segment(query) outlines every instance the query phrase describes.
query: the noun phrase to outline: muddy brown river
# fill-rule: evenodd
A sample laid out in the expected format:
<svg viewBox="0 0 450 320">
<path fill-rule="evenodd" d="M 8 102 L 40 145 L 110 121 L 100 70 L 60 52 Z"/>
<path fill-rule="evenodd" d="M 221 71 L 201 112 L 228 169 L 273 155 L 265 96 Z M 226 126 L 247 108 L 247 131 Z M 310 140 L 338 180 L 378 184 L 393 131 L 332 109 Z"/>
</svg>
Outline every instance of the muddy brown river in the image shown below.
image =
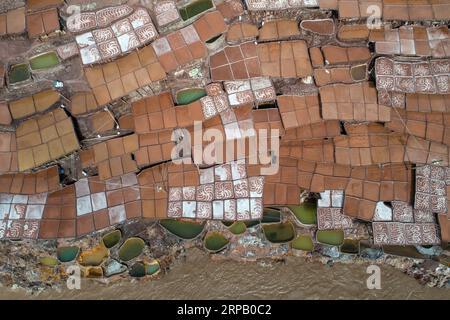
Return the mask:
<svg viewBox="0 0 450 320">
<path fill-rule="evenodd" d="M 367 275 L 366 270 L 367 265 L 335 263 L 332 267 L 315 262 L 307 262 L 301 258 L 289 257 L 285 263 L 262 264 L 254 263 L 240 263 L 232 261 L 213 261 L 204 253 L 195 248 L 188 251 L 186 260 L 179 260 L 167 274 L 160 279 L 149 281 L 124 281 L 108 285 L 83 280 L 81 290 L 48 291 L 32 296 L 20 290 L 0 289 L 0 299 L 113 299 L 117 298 L 122 299 L 446 299 L 450 299 L 450 290 L 426 287 L 419 284 L 416 280 L 389 266 L 381 266 L 381 290 L 368 290 L 366 284 Z"/>
</svg>

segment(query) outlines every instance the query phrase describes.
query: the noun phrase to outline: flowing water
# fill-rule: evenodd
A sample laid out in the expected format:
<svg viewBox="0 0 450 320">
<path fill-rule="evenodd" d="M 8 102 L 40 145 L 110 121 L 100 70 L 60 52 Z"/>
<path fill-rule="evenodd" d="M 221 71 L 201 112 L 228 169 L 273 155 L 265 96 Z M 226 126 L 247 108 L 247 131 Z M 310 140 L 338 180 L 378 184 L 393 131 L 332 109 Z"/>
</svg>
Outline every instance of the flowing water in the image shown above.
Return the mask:
<svg viewBox="0 0 450 320">
<path fill-rule="evenodd" d="M 240 263 L 232 261 L 214 261 L 205 254 L 197 249 L 189 249 L 186 261 L 178 261 L 168 273 L 160 279 L 147 281 L 133 282 L 128 280 L 108 285 L 83 280 L 81 290 L 70 291 L 66 290 L 60 293 L 53 291 L 47 291 L 34 298 L 43 299 L 208 299 L 446 299 L 450 299 L 450 289 L 431 288 L 420 285 L 416 280 L 391 267 L 381 266 L 381 290 L 368 290 L 366 286 L 366 280 L 368 276 L 366 272 L 366 265 L 352 264 L 337 264 L 329 266 L 314 262 L 306 262 L 301 258 L 289 257 L 285 263 L 264 264 L 250 263 Z M 0 299 L 25 299 L 33 297 L 21 291 L 16 291 L 0 289 Z"/>
</svg>

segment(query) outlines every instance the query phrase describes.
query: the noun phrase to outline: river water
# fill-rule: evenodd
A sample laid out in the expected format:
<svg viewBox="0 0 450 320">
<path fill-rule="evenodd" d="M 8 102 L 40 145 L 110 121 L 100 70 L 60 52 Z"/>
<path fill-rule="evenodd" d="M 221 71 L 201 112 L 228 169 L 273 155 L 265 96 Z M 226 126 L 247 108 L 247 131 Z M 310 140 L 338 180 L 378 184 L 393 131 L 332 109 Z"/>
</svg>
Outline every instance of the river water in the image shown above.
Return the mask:
<svg viewBox="0 0 450 320">
<path fill-rule="evenodd" d="M 170 271 L 160 279 L 148 281 L 134 281 L 126 280 L 107 285 L 95 282 L 91 280 L 83 281 L 81 290 L 66 290 L 59 292 L 52 290 L 46 291 L 36 296 L 32 296 L 20 290 L 0 289 L 0 299 L 27 299 L 31 298 L 44 299 L 199 299 L 445 299 L 450 300 L 450 290 L 426 287 L 419 284 L 416 280 L 389 266 L 381 266 L 381 290 L 368 290 L 366 284 L 367 275 L 366 270 L 367 265 L 335 263 L 332 267 L 316 262 L 306 262 L 303 258 L 290 257 L 283 263 L 260 264 L 256 263 L 241 263 L 233 261 L 213 261 L 203 252 L 197 249 L 190 249 L 185 260 L 178 260 Z"/>
</svg>

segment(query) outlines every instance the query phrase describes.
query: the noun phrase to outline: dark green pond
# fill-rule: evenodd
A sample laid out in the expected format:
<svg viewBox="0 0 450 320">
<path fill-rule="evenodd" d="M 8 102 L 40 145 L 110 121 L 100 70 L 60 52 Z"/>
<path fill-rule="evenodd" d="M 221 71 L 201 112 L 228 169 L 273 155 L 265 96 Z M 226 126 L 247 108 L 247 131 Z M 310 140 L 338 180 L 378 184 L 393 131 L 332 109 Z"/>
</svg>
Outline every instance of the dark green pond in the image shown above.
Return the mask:
<svg viewBox="0 0 450 320">
<path fill-rule="evenodd" d="M 146 274 L 146 269 L 145 265 L 141 262 L 136 262 L 129 270 L 129 272 L 130 276 L 135 277 L 144 277 Z"/>
<path fill-rule="evenodd" d="M 224 226 L 229 227 L 233 225 L 235 223 L 232 221 L 222 221 L 223 225 L 226 225 Z"/>
<path fill-rule="evenodd" d="M 250 221 L 245 221 L 246 226 L 247 228 L 251 228 L 260 224 L 260 220 L 252 220 Z"/>
<path fill-rule="evenodd" d="M 289 209 L 293 212 L 296 217 L 302 224 L 309 225 L 313 225 L 317 223 L 317 207 L 316 203 L 308 202 L 306 202 L 302 204 L 297 206 L 288 206 Z"/>
<path fill-rule="evenodd" d="M 119 250 L 119 258 L 123 261 L 129 261 L 137 257 L 142 253 L 145 246 L 145 243 L 141 238 L 133 237 L 126 240 Z"/>
<path fill-rule="evenodd" d="M 213 43 L 221 37 L 221 33 L 220 35 L 214 37 L 206 41 L 207 44 L 209 44 Z"/>
<path fill-rule="evenodd" d="M 31 75 L 28 64 L 17 64 L 19 65 L 14 65 L 11 67 L 8 75 L 9 83 L 13 84 L 25 81 L 31 78 Z"/>
<path fill-rule="evenodd" d="M 206 249 L 212 252 L 217 252 L 223 249 L 227 246 L 229 242 L 221 233 L 217 232 L 211 232 L 205 237 L 204 244 Z"/>
<path fill-rule="evenodd" d="M 263 215 L 261 222 L 262 223 L 276 223 L 281 221 L 281 215 L 280 211 L 275 209 L 269 208 L 264 208 Z"/>
<path fill-rule="evenodd" d="M 258 105 L 258 109 L 273 109 L 278 108 L 278 106 L 276 102 L 265 102 L 263 103 Z"/>
<path fill-rule="evenodd" d="M 293 226 L 291 222 L 287 222 L 283 223 L 270 224 L 262 225 L 263 230 L 267 240 L 273 243 L 283 243 L 288 242 L 294 239 L 295 235 L 295 231 Z"/>
<path fill-rule="evenodd" d="M 344 234 L 343 230 L 318 230 L 317 233 L 316 238 L 317 236 L 317 241 L 321 243 L 335 246 L 339 246 L 343 243 L 344 239 Z"/>
<path fill-rule="evenodd" d="M 342 253 L 353 254 L 358 254 L 359 252 L 359 242 L 358 240 L 348 239 L 344 239 L 343 243 L 340 248 L 340 250 Z"/>
<path fill-rule="evenodd" d="M 160 221 L 160 224 L 166 229 L 173 234 L 181 238 L 186 240 L 190 240 L 196 238 L 203 230 L 205 225 L 203 222 L 202 224 L 189 221 L 176 220 L 172 219 L 165 219 Z"/>
<path fill-rule="evenodd" d="M 182 18 L 185 21 L 209 9 L 213 7 L 213 5 L 212 0 L 197 0 L 180 9 L 179 11 Z"/>
<path fill-rule="evenodd" d="M 178 105 L 186 105 L 191 103 L 207 95 L 205 89 L 201 88 L 193 88 L 191 89 L 185 89 L 177 92 L 176 96 L 176 100 Z"/>
</svg>

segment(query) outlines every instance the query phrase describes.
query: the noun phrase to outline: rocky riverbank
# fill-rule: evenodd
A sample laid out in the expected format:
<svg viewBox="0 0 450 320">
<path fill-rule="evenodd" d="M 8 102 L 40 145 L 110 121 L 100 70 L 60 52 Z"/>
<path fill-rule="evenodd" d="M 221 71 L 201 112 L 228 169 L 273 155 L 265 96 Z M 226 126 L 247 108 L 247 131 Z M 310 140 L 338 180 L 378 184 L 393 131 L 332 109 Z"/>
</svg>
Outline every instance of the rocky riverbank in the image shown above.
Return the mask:
<svg viewBox="0 0 450 320">
<path fill-rule="evenodd" d="M 237 235 L 232 234 L 227 227 L 220 222 L 208 222 L 201 233 L 195 239 L 186 241 L 169 232 L 157 222 L 133 221 L 119 227 L 121 238 L 110 248 L 105 249 L 105 235 L 111 234 L 112 229 L 76 240 L 38 241 L 0 241 L 0 282 L 2 287 L 11 288 L 22 288 L 31 293 L 39 293 L 54 290 L 63 290 L 66 286 L 68 268 L 75 265 L 80 267 L 82 277 L 89 281 L 98 281 L 109 285 L 136 280 L 143 281 L 152 281 L 158 278 L 163 280 L 176 261 L 188 260 L 189 249 L 198 248 L 208 254 L 203 241 L 204 235 L 213 230 L 224 234 L 229 241 L 226 248 L 215 254 L 210 254 L 211 260 L 246 262 L 265 264 L 282 263 L 289 259 L 297 258 L 307 263 L 318 263 L 339 268 L 343 264 L 353 264 L 357 265 L 372 264 L 391 266 L 416 279 L 421 284 L 429 287 L 450 288 L 449 253 L 438 247 L 422 248 L 423 257 L 416 259 L 385 254 L 380 249 L 361 246 L 359 254 L 344 254 L 336 247 L 315 243 L 313 252 L 307 252 L 293 249 L 288 243 L 274 244 L 266 239 L 260 224 L 248 228 L 244 233 Z M 131 255 L 123 252 L 124 243 L 131 238 L 143 239 L 145 246 L 140 250 L 131 250 Z M 60 248 L 79 248 L 73 261 L 61 262 Z M 155 265 L 159 266 L 150 273 L 144 271 Z M 140 267 L 145 267 L 141 273 L 139 273 Z"/>
</svg>

